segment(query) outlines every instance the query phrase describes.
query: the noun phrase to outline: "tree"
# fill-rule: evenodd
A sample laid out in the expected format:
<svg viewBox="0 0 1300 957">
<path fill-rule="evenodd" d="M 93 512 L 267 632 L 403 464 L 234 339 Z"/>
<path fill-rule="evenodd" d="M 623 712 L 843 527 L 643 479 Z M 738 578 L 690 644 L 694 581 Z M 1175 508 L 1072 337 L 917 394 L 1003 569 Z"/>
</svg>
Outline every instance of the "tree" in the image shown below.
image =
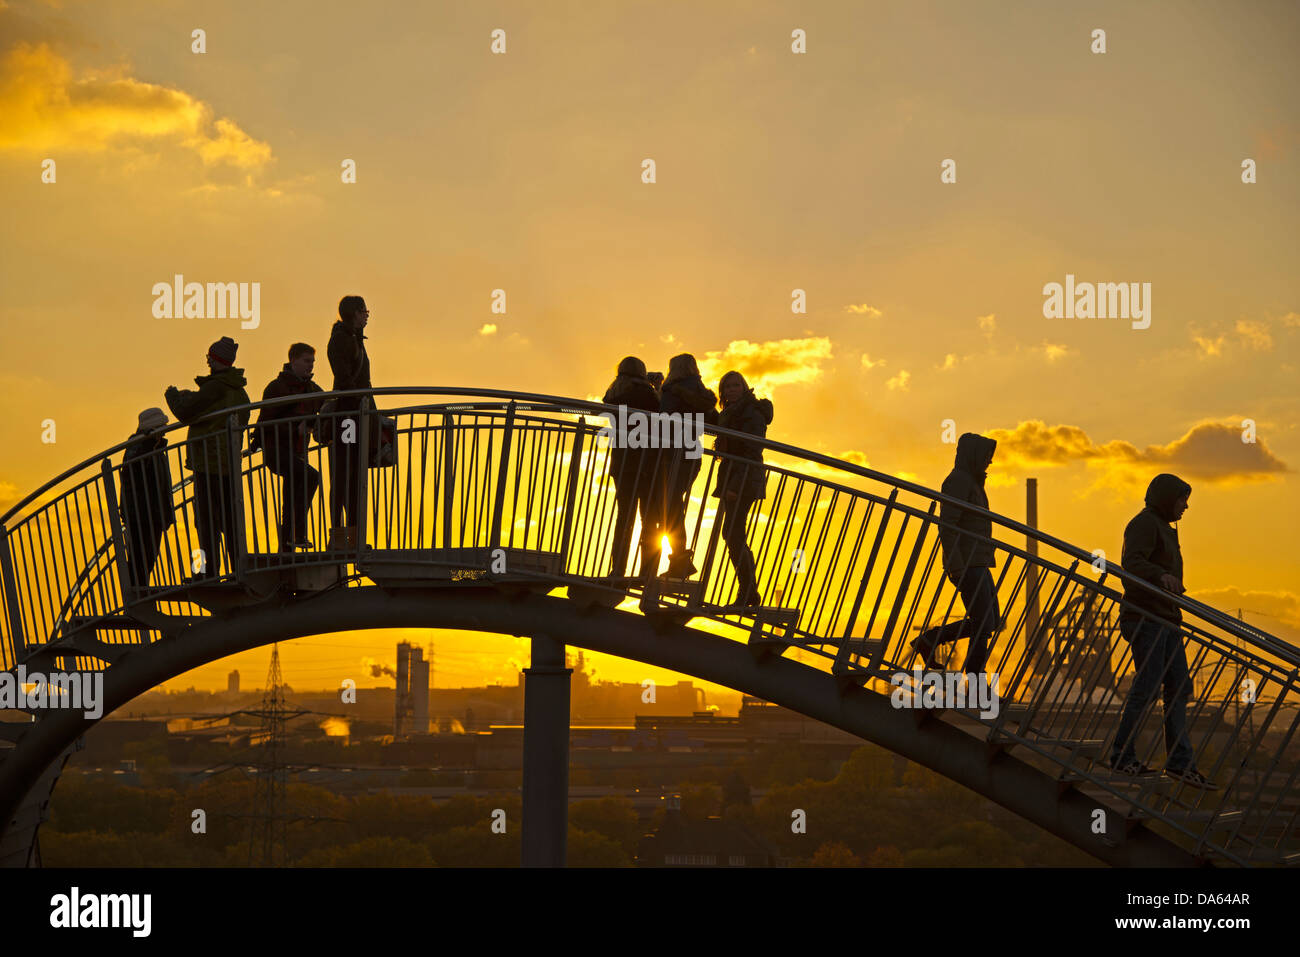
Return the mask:
<svg viewBox="0 0 1300 957">
<path fill-rule="evenodd" d="M 861 867 L 861 862 L 848 846 L 837 841 L 828 841 L 820 845 L 809 862 L 812 867 Z"/>
</svg>

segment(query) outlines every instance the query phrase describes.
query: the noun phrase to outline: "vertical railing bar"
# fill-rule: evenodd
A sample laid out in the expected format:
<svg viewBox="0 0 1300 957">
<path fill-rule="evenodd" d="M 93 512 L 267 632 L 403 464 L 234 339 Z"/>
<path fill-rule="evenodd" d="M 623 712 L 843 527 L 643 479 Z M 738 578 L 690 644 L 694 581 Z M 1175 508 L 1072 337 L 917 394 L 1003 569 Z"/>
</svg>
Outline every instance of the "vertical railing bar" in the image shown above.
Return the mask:
<svg viewBox="0 0 1300 957">
<path fill-rule="evenodd" d="M 863 571 L 853 605 L 836 656 L 834 668 L 838 671 L 847 667 L 852 651 L 852 635 L 856 622 L 883 538 L 897 501 L 898 489 L 894 488 L 885 503 L 885 510 L 881 517 L 876 536 L 865 567 Z"/>
</svg>

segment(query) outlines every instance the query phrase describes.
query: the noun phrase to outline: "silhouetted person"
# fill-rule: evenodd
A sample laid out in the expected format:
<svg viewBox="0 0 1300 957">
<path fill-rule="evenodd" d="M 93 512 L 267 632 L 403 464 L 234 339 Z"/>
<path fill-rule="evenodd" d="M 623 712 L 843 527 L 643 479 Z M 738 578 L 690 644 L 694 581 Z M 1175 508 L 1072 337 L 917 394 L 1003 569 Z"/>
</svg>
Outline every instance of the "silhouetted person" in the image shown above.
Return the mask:
<svg viewBox="0 0 1300 957">
<path fill-rule="evenodd" d="M 220 543 L 224 541 L 227 556 L 233 568 L 237 525 L 244 517 L 235 514 L 234 501 L 239 462 L 231 462 L 227 416 L 212 413 L 250 403 L 243 370 L 233 367 L 238 346 L 230 337 L 223 337 L 212 345 L 206 357 L 211 374 L 194 378 L 199 390 L 178 390 L 173 386 L 166 389 L 165 398 L 172 412 L 181 423 L 189 424 L 186 451 L 186 465 L 194 474 L 194 502 L 197 530 L 203 564 L 198 576 L 217 576 L 220 568 Z M 244 430 L 249 418 L 249 411 L 244 409 L 236 413 L 235 450 L 242 451 Z"/>
<path fill-rule="evenodd" d="M 617 511 L 614 524 L 611 577 L 626 576 L 633 527 L 638 511 L 641 519 L 641 572 L 652 576 L 657 570 L 660 549 L 658 544 L 660 516 L 655 500 L 659 449 L 627 448 L 625 435 L 610 443 L 610 474 L 614 482 Z M 609 405 L 626 406 L 628 424 L 631 429 L 634 414 L 659 412 L 659 395 L 648 378 L 644 362 L 637 357 L 626 357 L 619 363 L 616 376 L 601 401 Z M 647 417 L 643 434 L 648 437 L 651 425 Z"/>
<path fill-rule="evenodd" d="M 688 578 L 697 571 L 686 543 L 686 515 L 690 491 L 699 472 L 701 459 L 687 457 L 685 448 L 665 450 L 661 453 L 660 474 L 663 481 L 663 526 L 671 547 L 671 553 L 666 578 Z M 695 358 L 689 354 L 681 354 L 670 359 L 668 373 L 660 391 L 660 410 L 664 413 L 692 416 L 702 413 L 705 424 L 716 425 L 718 421 L 717 398 L 703 383 Z M 701 437 L 694 433 L 697 442 Z"/>
<path fill-rule="evenodd" d="M 736 605 L 755 606 L 761 604 L 756 577 L 755 560 L 746 538 L 747 515 L 754 503 L 765 498 L 766 478 L 761 446 L 747 440 L 720 435 L 715 439 L 714 450 L 720 454 L 718 476 L 713 495 L 720 499 L 715 519 L 718 523 L 740 586 Z M 722 407 L 718 421 L 720 427 L 764 438 L 775 413 L 770 399 L 757 399 L 740 372 L 730 371 L 721 378 L 719 385 Z"/>
<path fill-rule="evenodd" d="M 339 414 L 326 425 L 333 437 L 330 447 L 331 496 L 331 523 L 336 535 L 341 531 L 339 544 L 345 547 L 356 546 L 356 530 L 362 504 L 365 476 L 359 456 L 368 452 L 359 448 L 361 437 L 360 413 L 365 395 L 338 398 L 336 410 Z M 363 331 L 368 322 L 369 312 L 361 296 L 344 296 L 338 306 L 340 318 L 332 327 L 327 353 L 333 376 L 333 390 L 337 391 L 372 388 L 370 366 Z M 349 419 L 354 423 L 354 442 L 343 443 L 344 422 Z"/>
<path fill-rule="evenodd" d="M 992 635 L 999 625 L 1000 611 L 991 570 L 995 563 L 991 519 L 967 508 L 944 501 L 940 503 L 939 530 L 944 572 L 960 593 L 966 610 L 963 619 L 927 629 L 912 644 L 913 651 L 922 655 L 927 668 L 935 668 L 934 654 L 940 645 L 963 639 L 971 639 L 963 669 L 968 674 L 979 674 L 984 671 Z M 996 440 L 966 432 L 958 440 L 953 469 L 942 483 L 941 490 L 945 496 L 988 510 L 988 501 L 984 485 L 996 448 Z"/>
<path fill-rule="evenodd" d="M 254 433 L 264 452 L 264 460 L 269 471 L 283 478 L 280 551 L 291 552 L 296 548 L 309 548 L 313 545 L 308 539 L 308 515 L 321 481 L 320 472 L 308 462 L 307 452 L 315 421 L 302 416 L 314 416 L 324 400 L 317 398 L 323 391 L 312 379 L 316 351 L 307 343 L 294 343 L 288 351 L 289 359 L 278 376 L 266 386 L 262 396 L 263 400 L 299 396 L 299 401 L 261 408 Z"/>
<path fill-rule="evenodd" d="M 1124 601 L 1119 620 L 1121 633 L 1131 646 L 1135 672 L 1111 751 L 1111 767 L 1129 775 L 1155 773 L 1137 759 L 1135 736 L 1142 714 L 1161 689 L 1163 700 L 1167 776 L 1210 790 L 1218 789 L 1194 768 L 1195 755 L 1189 740 L 1186 725 L 1186 705 L 1191 693 L 1191 682 L 1181 632 L 1181 608 L 1170 598 L 1124 581 Z M 1130 521 L 1124 531 L 1121 565 L 1124 571 L 1167 592 L 1183 594 L 1183 563 L 1176 529 L 1170 524 L 1178 521 L 1187 509 L 1191 486 L 1176 476 L 1162 472 L 1151 481 L 1145 495 L 1145 508 Z"/>
<path fill-rule="evenodd" d="M 151 408 L 139 413 L 137 430 L 131 436 L 124 452 L 119 500 L 119 510 L 126 529 L 127 563 L 127 584 L 140 589 L 147 588 L 160 551 L 163 534 L 176 523 L 172 500 L 172 480 L 166 452 L 168 442 L 163 432 L 169 420 L 160 408 Z"/>
</svg>

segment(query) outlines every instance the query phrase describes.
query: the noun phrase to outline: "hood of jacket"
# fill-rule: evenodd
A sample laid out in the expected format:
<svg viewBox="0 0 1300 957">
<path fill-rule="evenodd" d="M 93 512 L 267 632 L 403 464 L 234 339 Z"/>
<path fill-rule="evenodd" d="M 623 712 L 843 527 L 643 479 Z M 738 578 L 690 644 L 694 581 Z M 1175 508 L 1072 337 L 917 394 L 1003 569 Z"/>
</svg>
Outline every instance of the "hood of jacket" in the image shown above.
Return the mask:
<svg viewBox="0 0 1300 957">
<path fill-rule="evenodd" d="M 769 398 L 758 399 L 751 388 L 740 399 L 724 407 L 720 414 L 720 422 L 725 428 L 728 421 L 734 421 L 753 409 L 761 415 L 766 423 L 770 424 L 774 417 L 774 406 Z"/>
<path fill-rule="evenodd" d="M 277 377 L 277 381 L 286 388 L 292 391 L 300 391 L 310 387 L 313 383 L 313 376 L 310 372 L 306 377 L 300 377 L 294 372 L 290 363 L 285 363 L 280 373 Z"/>
<path fill-rule="evenodd" d="M 701 376 L 688 376 L 664 382 L 660 394 L 671 394 L 681 406 L 694 411 L 714 410 L 716 403 L 716 395 L 704 385 Z"/>
<path fill-rule="evenodd" d="M 212 381 L 219 383 L 233 389 L 242 389 L 247 383 L 243 369 L 235 367 L 230 368 L 204 376 L 195 377 L 195 383 L 201 387 L 207 382 Z"/>
<path fill-rule="evenodd" d="M 362 330 L 361 332 L 350 327 L 341 320 L 336 320 L 331 329 L 331 338 L 338 336 L 346 336 L 354 338 L 359 341 L 367 338 Z"/>
<path fill-rule="evenodd" d="M 1173 474 L 1161 473 L 1153 478 L 1145 494 L 1145 503 L 1150 509 L 1167 522 L 1175 521 L 1174 514 L 1174 503 L 1191 492 L 1191 486 L 1183 480 Z"/>
<path fill-rule="evenodd" d="M 987 467 L 996 449 L 996 440 L 973 433 L 963 433 L 958 440 L 954 461 L 955 468 L 983 482 L 987 474 Z"/>
<path fill-rule="evenodd" d="M 608 388 L 602 400 L 605 404 L 616 405 L 624 405 L 634 408 L 657 411 L 659 403 L 656 391 L 647 378 L 629 375 L 618 375 Z"/>
</svg>

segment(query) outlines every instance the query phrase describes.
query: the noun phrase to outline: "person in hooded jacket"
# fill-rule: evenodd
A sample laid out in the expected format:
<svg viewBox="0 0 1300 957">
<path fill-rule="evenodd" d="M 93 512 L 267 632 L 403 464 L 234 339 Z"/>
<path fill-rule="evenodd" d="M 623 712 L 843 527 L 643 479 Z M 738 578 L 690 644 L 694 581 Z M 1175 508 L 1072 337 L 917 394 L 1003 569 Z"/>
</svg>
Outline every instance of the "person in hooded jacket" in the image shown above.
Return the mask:
<svg viewBox="0 0 1300 957">
<path fill-rule="evenodd" d="M 945 575 L 960 592 L 966 612 L 961 620 L 926 629 L 912 644 L 913 651 L 921 655 L 927 668 L 936 668 L 935 656 L 940 645 L 964 639 L 971 639 L 963 669 L 967 674 L 981 674 L 986 664 L 991 638 L 1000 623 L 1000 611 L 991 569 L 995 566 L 991 518 L 957 504 L 941 500 L 939 514 L 939 534 Z M 941 485 L 941 492 L 949 498 L 988 510 L 988 500 L 984 486 L 996 449 L 996 441 L 974 433 L 964 433 L 958 439 L 953 468 Z"/>
<path fill-rule="evenodd" d="M 672 548 L 666 578 L 688 578 L 697 571 L 686 543 L 686 513 L 691 489 L 700 469 L 700 457 L 688 458 L 686 448 L 664 450 L 661 454 L 661 467 L 664 531 Z M 694 355 L 682 354 L 670 359 L 668 372 L 660 393 L 660 409 L 662 413 L 687 416 L 702 415 L 705 424 L 716 425 L 718 420 L 716 395 L 704 385 Z"/>
<path fill-rule="evenodd" d="M 356 529 L 362 506 L 363 479 L 359 460 L 360 422 L 356 421 L 356 441 L 344 444 L 339 437 L 343 422 L 359 413 L 367 396 L 339 397 L 335 409 L 338 414 L 325 423 L 326 431 L 333 440 L 330 445 L 331 501 L 331 523 L 345 546 L 355 545 Z M 333 376 L 333 391 L 368 389 L 372 387 L 370 364 L 363 331 L 367 324 L 370 314 L 362 296 L 349 295 L 342 298 L 338 306 L 339 320 L 332 326 L 327 353 Z"/>
<path fill-rule="evenodd" d="M 1183 594 L 1183 560 L 1175 524 L 1187 510 L 1191 486 L 1175 475 L 1162 472 L 1151 481 L 1145 495 L 1145 506 L 1125 527 L 1120 565 L 1126 573 L 1154 587 L 1150 588 L 1124 580 L 1124 600 L 1119 619 L 1121 634 L 1130 644 L 1136 671 L 1124 705 L 1111 753 L 1111 768 L 1129 776 L 1154 773 L 1137 759 L 1135 734 L 1144 712 L 1160 689 L 1163 695 L 1167 776 L 1210 791 L 1218 788 L 1196 770 L 1186 723 L 1186 708 L 1192 687 L 1180 629 L 1181 611 L 1178 604 L 1161 592 Z"/>
<path fill-rule="evenodd" d="M 168 406 L 179 421 L 189 425 L 186 450 L 186 465 L 194 474 L 194 503 L 197 532 L 201 552 L 198 576 L 215 576 L 220 568 L 220 547 L 224 540 L 227 557 L 233 568 L 237 527 L 243 517 L 235 514 L 235 475 L 240 467 L 238 461 L 231 463 L 227 416 L 215 414 L 221 410 L 250 404 L 243 370 L 233 366 L 238 346 L 230 337 L 223 337 L 211 346 L 206 358 L 211 374 L 194 378 L 199 390 L 179 390 L 173 386 L 167 388 L 165 395 Z M 249 419 L 249 410 L 243 409 L 236 413 L 235 453 L 242 453 L 244 431 Z"/>
<path fill-rule="evenodd" d="M 739 585 L 737 606 L 758 606 L 761 602 L 756 576 L 755 560 L 746 538 L 747 516 L 754 503 L 765 498 L 766 478 L 761 445 L 744 439 L 718 435 L 713 448 L 719 455 L 718 475 L 713 495 L 720 499 L 715 520 L 719 524 Z M 720 427 L 764 438 L 775 413 L 770 399 L 758 399 L 741 374 L 733 370 L 724 375 L 718 383 L 722 406 L 718 421 Z"/>
<path fill-rule="evenodd" d="M 660 509 L 656 507 L 659 449 L 626 447 L 625 436 L 611 443 L 609 469 L 615 486 L 616 512 L 612 550 L 612 577 L 620 578 L 626 575 L 633 527 L 638 510 L 641 518 L 641 569 L 643 574 L 653 574 L 659 563 Z M 626 406 L 629 425 L 637 412 L 658 413 L 660 405 L 659 394 L 648 377 L 644 361 L 630 355 L 619 363 L 615 378 L 601 400 L 607 405 Z M 644 434 L 649 434 L 649 423 Z"/>
<path fill-rule="evenodd" d="M 166 415 L 160 408 L 152 408 L 139 413 L 137 430 L 129 437 L 122 463 L 119 509 L 126 531 L 128 584 L 140 590 L 147 587 L 161 549 L 163 534 L 176 523 L 172 499 L 172 478 L 166 451 L 168 443 L 163 431 L 169 422 Z"/>
<path fill-rule="evenodd" d="M 324 392 L 312 379 L 315 359 L 315 348 L 305 343 L 295 343 L 289 348 L 288 360 L 278 376 L 265 387 L 262 400 L 298 396 L 299 400 L 261 408 L 254 430 L 254 440 L 264 449 L 264 460 L 269 471 L 283 478 L 280 536 L 281 551 L 291 552 L 299 548 L 309 548 L 313 545 L 307 538 L 309 511 L 320 484 L 320 472 L 308 463 L 307 448 L 316 423 L 305 417 L 317 414 L 323 401 L 318 396 Z"/>
</svg>

